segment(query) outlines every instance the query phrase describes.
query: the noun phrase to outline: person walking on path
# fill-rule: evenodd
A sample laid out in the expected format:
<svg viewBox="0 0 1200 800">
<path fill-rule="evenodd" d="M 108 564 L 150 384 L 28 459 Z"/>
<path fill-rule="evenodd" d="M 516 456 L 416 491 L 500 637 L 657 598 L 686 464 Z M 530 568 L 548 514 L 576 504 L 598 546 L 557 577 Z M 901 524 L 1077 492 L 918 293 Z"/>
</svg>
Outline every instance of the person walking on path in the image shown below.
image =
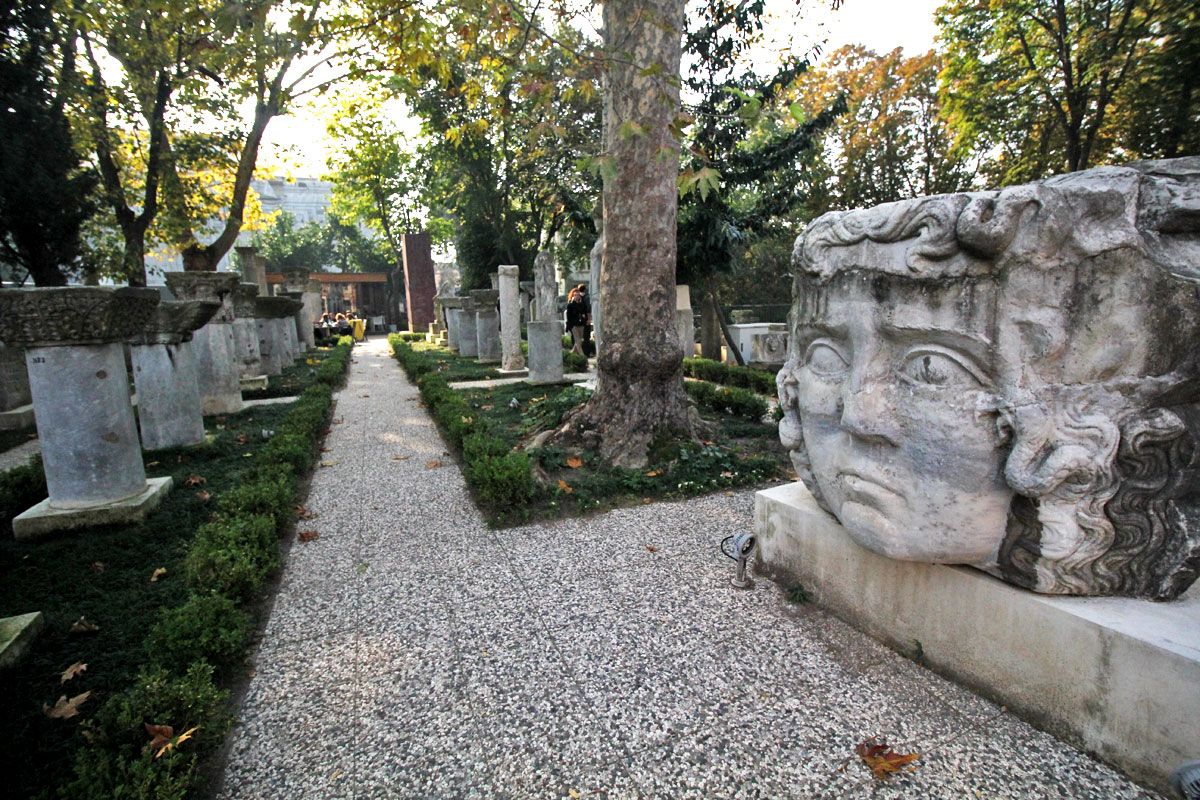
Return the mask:
<svg viewBox="0 0 1200 800">
<path fill-rule="evenodd" d="M 572 351 L 581 355 L 587 356 L 584 344 L 586 329 L 590 321 L 591 308 L 585 285 L 581 284 L 573 289 L 569 294 L 566 312 L 566 325 L 571 334 L 573 343 Z"/>
</svg>

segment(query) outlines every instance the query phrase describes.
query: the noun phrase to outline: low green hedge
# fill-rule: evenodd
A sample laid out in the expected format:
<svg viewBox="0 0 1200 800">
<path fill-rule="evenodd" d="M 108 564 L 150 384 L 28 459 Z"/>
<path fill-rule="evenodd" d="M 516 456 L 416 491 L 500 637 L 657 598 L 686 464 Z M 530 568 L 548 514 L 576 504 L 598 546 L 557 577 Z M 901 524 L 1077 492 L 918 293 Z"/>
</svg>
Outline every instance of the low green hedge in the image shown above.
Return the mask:
<svg viewBox="0 0 1200 800">
<path fill-rule="evenodd" d="M 422 400 L 452 449 L 462 456 L 463 472 L 469 487 L 481 509 L 495 517 L 521 509 L 536 497 L 539 487 L 534 479 L 531 462 L 525 453 L 512 451 L 491 429 L 487 421 L 480 418 L 460 393 L 452 389 L 444 377 L 435 371 L 436 362 L 414 349 L 398 335 L 393 334 L 388 337 L 395 357 L 410 379 L 417 384 Z"/>
<path fill-rule="evenodd" d="M 705 382 L 685 381 L 685 388 L 689 395 L 698 403 L 719 412 L 728 413 L 754 421 L 760 421 L 768 410 L 768 403 L 757 394 L 749 390 L 734 387 L 720 386 Z"/>
<path fill-rule="evenodd" d="M 727 386 L 747 388 L 759 394 L 775 396 L 777 392 L 775 373 L 749 367 L 730 365 L 708 359 L 696 358 L 683 358 L 683 371 L 686 376 Z"/>
<path fill-rule="evenodd" d="M 292 524 L 297 483 L 317 459 L 317 444 L 329 421 L 333 390 L 343 383 L 352 344 L 346 336 L 318 368 L 314 384 L 304 391 L 244 474 L 241 484 L 218 498 L 214 515 L 198 529 L 185 558 L 184 576 L 191 595 L 181 606 L 163 609 L 145 639 L 146 665 L 134 686 L 110 696 L 83 728 L 86 744 L 77 752 L 73 778 L 60 794 L 70 800 L 144 799 L 167 800 L 184 797 L 196 786 L 198 758 L 218 749 L 231 721 L 226 705 L 227 694 L 216 681 L 237 665 L 250 639 L 251 619 L 245 607 L 255 599 L 279 561 L 278 539 Z M 145 725 L 172 725 L 175 739 L 195 727 L 185 745 L 158 752 L 151 746 Z M 24 492 L 30 478 L 11 472 L 2 477 Z"/>
</svg>

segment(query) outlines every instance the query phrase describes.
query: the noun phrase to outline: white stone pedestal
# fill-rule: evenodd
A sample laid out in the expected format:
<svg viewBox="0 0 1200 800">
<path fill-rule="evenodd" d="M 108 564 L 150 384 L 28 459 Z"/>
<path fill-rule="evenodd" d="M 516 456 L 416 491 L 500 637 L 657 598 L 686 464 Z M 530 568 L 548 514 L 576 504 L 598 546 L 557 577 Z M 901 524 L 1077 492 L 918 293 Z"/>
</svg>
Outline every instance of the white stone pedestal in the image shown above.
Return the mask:
<svg viewBox="0 0 1200 800">
<path fill-rule="evenodd" d="M 457 298 L 446 298 L 442 302 L 446 319 L 446 345 L 451 351 L 458 352 L 460 348 L 460 333 L 461 299 Z"/>
<path fill-rule="evenodd" d="M 1003 704 L 1037 726 L 1104 759 L 1139 780 L 1165 790 L 1173 767 L 1200 754 L 1200 583 L 1176 601 L 1160 603 L 1120 598 L 1074 598 L 1039 595 L 1004 583 L 972 568 L 896 561 L 865 550 L 854 543 L 836 519 L 819 508 L 803 484 L 797 482 L 756 493 L 755 529 L 759 539 L 758 570 L 783 583 L 799 582 L 820 605 L 902 653 L 912 654 L 918 644 L 924 664 Z"/>
<path fill-rule="evenodd" d="M 499 298 L 499 291 L 495 289 L 489 290 L 475 290 L 470 293 L 475 305 L 475 321 L 477 345 L 475 358 L 481 363 L 500 363 L 502 355 L 499 324 L 499 314 L 496 306 Z"/>
<path fill-rule="evenodd" d="M 690 287 L 686 285 L 676 285 L 676 326 L 679 343 L 685 358 L 690 358 L 694 356 L 695 346 L 695 326 L 692 307 L 690 301 Z"/>
<path fill-rule="evenodd" d="M 476 308 L 474 302 L 468 298 L 464 300 L 458 316 L 458 351 L 461 356 L 474 358 L 479 355 L 476 320 Z"/>
<path fill-rule="evenodd" d="M 564 382 L 562 359 L 562 349 L 563 323 L 557 320 L 533 321 L 527 324 L 527 332 L 529 347 L 529 384 L 552 384 Z"/>
<path fill-rule="evenodd" d="M 195 360 L 189 343 L 135 344 L 131 346 L 131 359 L 139 400 L 138 418 L 143 448 L 149 450 L 196 445 L 204 442 L 205 436 L 201 398 L 198 385 Z"/>
<path fill-rule="evenodd" d="M 187 345 L 192 348 L 196 362 L 198 383 L 201 391 L 203 415 L 237 413 L 244 409 L 244 404 L 240 392 L 240 360 L 237 355 L 232 322 L 220 323 L 211 322 L 194 333 L 192 342 Z"/>
</svg>

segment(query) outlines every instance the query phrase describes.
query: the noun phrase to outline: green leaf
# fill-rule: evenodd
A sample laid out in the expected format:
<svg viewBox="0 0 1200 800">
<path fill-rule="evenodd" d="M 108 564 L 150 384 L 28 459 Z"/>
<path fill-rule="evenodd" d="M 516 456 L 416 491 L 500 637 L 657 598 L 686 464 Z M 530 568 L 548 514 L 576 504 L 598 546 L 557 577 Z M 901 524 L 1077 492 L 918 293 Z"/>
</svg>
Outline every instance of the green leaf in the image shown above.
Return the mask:
<svg viewBox="0 0 1200 800">
<path fill-rule="evenodd" d="M 791 104 L 788 109 L 791 116 L 797 123 L 804 123 L 806 120 L 806 116 L 801 103 L 798 101 Z"/>
<path fill-rule="evenodd" d="M 647 77 L 657 75 L 662 73 L 664 68 L 663 64 L 660 61 L 643 69 L 638 73 L 639 77 Z"/>
</svg>

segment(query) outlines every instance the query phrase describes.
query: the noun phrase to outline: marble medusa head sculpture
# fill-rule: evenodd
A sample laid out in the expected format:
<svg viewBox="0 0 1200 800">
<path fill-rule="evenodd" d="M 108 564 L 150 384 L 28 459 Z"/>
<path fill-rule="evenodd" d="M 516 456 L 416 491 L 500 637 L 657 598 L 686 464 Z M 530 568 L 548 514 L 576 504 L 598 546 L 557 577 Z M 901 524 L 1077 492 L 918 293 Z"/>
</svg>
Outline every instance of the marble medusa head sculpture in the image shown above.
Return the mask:
<svg viewBox="0 0 1200 800">
<path fill-rule="evenodd" d="M 1194 581 L 1200 560 L 1200 158 L 1092 170 L 999 191 L 929 197 L 819 217 L 797 239 L 788 362 L 777 378 L 784 415 L 780 431 L 798 473 L 820 504 L 839 519 L 859 545 L 895 559 L 974 565 L 1008 582 L 1045 593 L 1175 598 Z"/>
</svg>

